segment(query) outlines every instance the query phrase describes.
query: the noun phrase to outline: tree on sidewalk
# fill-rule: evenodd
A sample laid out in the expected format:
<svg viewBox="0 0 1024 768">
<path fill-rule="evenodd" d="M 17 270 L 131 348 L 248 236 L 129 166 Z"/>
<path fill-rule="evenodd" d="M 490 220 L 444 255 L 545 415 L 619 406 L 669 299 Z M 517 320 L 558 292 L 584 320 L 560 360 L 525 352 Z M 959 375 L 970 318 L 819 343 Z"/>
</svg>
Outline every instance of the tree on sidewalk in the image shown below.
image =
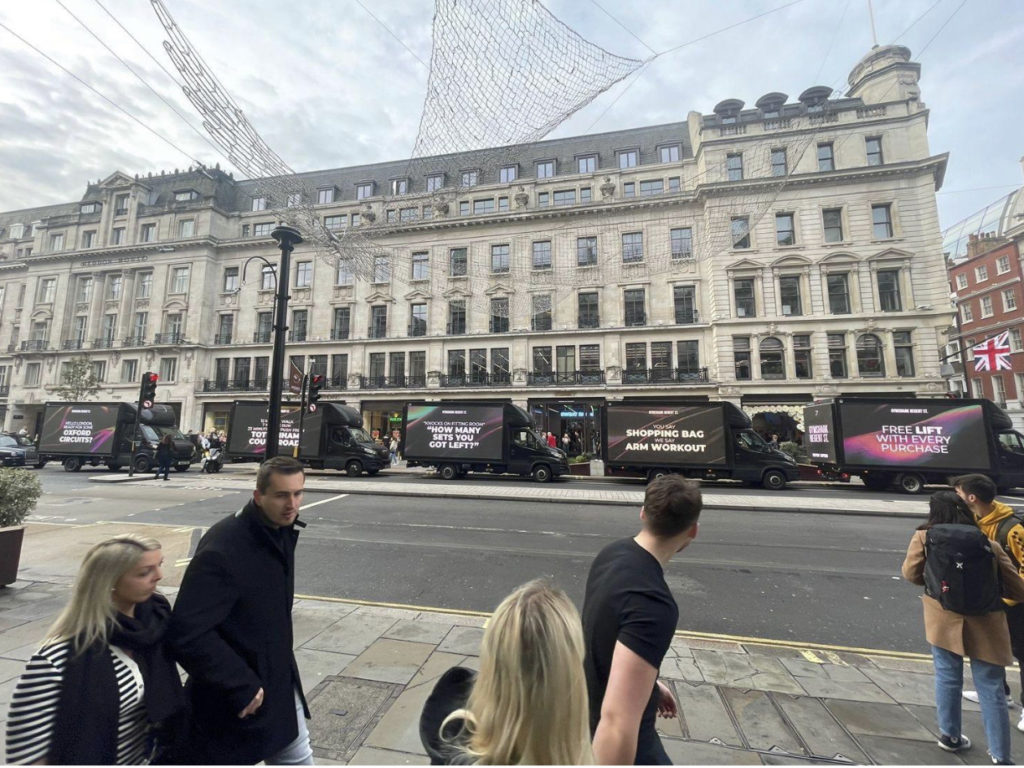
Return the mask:
<svg viewBox="0 0 1024 768">
<path fill-rule="evenodd" d="M 74 402 L 88 399 L 96 394 L 100 387 L 100 381 L 97 377 L 90 358 L 83 354 L 76 357 L 62 365 L 61 378 L 60 384 L 53 388 L 54 393 L 64 400 Z"/>
</svg>

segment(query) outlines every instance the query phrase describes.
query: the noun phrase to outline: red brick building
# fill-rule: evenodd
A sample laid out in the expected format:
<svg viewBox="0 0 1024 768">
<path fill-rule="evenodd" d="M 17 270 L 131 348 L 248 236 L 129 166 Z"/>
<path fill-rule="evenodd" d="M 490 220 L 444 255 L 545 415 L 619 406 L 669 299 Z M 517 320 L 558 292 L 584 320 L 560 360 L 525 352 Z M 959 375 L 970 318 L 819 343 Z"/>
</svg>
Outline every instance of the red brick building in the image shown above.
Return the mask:
<svg viewBox="0 0 1024 768">
<path fill-rule="evenodd" d="M 951 334 L 951 348 L 962 350 L 948 360 L 959 374 L 962 368 L 961 391 L 965 379 L 968 396 L 988 398 L 1011 410 L 1019 410 L 1024 399 L 1024 277 L 1017 243 L 1012 239 L 990 235 L 971 235 L 967 246 L 967 259 L 949 265 L 950 284 L 958 312 L 958 334 Z M 976 371 L 971 348 L 1003 332 L 1009 330 L 1012 370 Z"/>
</svg>

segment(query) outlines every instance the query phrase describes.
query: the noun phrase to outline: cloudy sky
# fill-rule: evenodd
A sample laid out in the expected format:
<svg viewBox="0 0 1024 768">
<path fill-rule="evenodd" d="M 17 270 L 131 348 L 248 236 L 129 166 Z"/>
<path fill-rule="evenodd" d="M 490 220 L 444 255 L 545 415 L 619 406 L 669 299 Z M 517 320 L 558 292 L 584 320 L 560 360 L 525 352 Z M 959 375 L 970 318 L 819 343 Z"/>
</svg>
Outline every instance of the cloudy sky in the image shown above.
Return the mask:
<svg viewBox="0 0 1024 768">
<path fill-rule="evenodd" d="M 162 66 L 174 71 L 161 45 L 165 35 L 148 0 L 34 0 L 0 7 L 0 211 L 78 200 L 88 182 L 121 170 L 132 174 L 185 167 L 195 160 L 231 168 L 205 139 L 199 118 Z M 432 0 L 164 0 L 173 17 L 269 145 L 298 171 L 408 158 L 415 141 L 431 55 Z M 682 120 L 691 109 L 707 113 L 723 98 L 738 97 L 750 106 L 763 94 L 777 89 L 794 97 L 813 84 L 843 89 L 850 69 L 873 45 L 865 0 L 630 0 L 542 0 L 555 15 L 586 38 L 616 54 L 644 59 L 676 47 L 604 94 L 556 128 L 552 136 L 576 135 Z M 931 110 L 929 134 L 932 153 L 950 152 L 950 165 L 938 198 L 942 225 L 946 228 L 1024 183 L 1020 161 L 1024 148 L 1020 96 L 1024 89 L 1024 3 L 1013 0 L 873 0 L 878 42 L 906 44 L 922 67 L 922 97 Z M 91 90 L 41 55 L 46 54 L 97 91 Z M 153 89 L 137 80 L 117 58 L 129 63 Z"/>
</svg>

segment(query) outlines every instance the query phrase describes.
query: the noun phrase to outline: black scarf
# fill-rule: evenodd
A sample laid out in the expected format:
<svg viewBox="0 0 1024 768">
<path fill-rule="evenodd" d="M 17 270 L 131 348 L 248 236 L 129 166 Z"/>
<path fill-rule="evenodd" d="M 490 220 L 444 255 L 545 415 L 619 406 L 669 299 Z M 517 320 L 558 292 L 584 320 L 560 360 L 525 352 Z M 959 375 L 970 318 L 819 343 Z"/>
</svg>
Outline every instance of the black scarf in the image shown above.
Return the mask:
<svg viewBox="0 0 1024 768">
<path fill-rule="evenodd" d="M 170 605 L 165 597 L 155 593 L 147 602 L 135 605 L 135 617 L 119 613 L 109 643 L 95 643 L 79 654 L 72 650 L 64 670 L 51 750 L 47 757 L 50 764 L 115 764 L 117 755 L 117 731 L 119 712 L 119 692 L 109 645 L 115 645 L 129 652 L 140 669 L 145 684 L 144 697 L 148 720 L 153 724 L 168 722 L 184 709 L 184 697 L 177 671 L 163 641 L 170 617 Z"/>
</svg>

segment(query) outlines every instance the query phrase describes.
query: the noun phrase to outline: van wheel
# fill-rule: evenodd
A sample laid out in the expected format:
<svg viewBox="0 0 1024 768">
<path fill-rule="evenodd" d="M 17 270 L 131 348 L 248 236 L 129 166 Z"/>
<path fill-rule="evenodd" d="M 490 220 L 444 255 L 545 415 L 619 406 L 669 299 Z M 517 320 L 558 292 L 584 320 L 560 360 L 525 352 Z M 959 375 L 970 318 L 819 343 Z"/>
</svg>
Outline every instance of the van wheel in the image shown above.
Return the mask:
<svg viewBox="0 0 1024 768">
<path fill-rule="evenodd" d="M 360 462 L 356 460 L 352 460 L 347 463 L 345 471 L 349 477 L 358 477 L 362 472 L 362 466 Z"/>
<path fill-rule="evenodd" d="M 378 469 L 375 469 L 371 470 L 367 470 L 367 474 L 370 476 L 374 476 L 378 474 L 380 470 Z"/>
<path fill-rule="evenodd" d="M 37 469 L 41 469 L 45 467 L 48 461 L 42 460 L 41 461 L 37 461 L 33 466 Z"/>
<path fill-rule="evenodd" d="M 772 469 L 765 472 L 762 479 L 762 486 L 766 489 L 776 491 L 784 489 L 787 483 L 785 475 L 780 470 Z"/>
<path fill-rule="evenodd" d="M 184 472 L 188 471 L 191 465 L 186 463 L 181 463 L 174 466 L 175 471 L 180 472 Z"/>
<path fill-rule="evenodd" d="M 81 469 L 82 463 L 80 459 L 75 457 L 69 457 L 63 460 L 62 465 L 66 472 L 76 472 Z"/>
<path fill-rule="evenodd" d="M 121 468 L 121 464 L 114 462 L 107 464 L 108 471 L 119 471 Z"/>
<path fill-rule="evenodd" d="M 152 466 L 149 458 L 144 455 L 139 455 L 135 457 L 134 462 L 135 471 L 139 473 L 145 473 L 149 472 Z"/>
<path fill-rule="evenodd" d="M 445 464 L 441 466 L 439 473 L 442 480 L 450 481 L 456 479 L 459 475 L 458 468 L 452 464 Z"/>
<path fill-rule="evenodd" d="M 922 477 L 916 473 L 905 473 L 900 476 L 898 482 L 899 486 L 905 493 L 912 494 L 920 493 L 924 487 L 924 482 Z"/>
<path fill-rule="evenodd" d="M 661 469 L 652 469 L 648 472 L 647 479 L 648 484 L 652 481 L 670 474 L 669 470 Z"/>
<path fill-rule="evenodd" d="M 550 467 L 545 464 L 538 464 L 533 468 L 532 475 L 532 479 L 536 482 L 541 483 L 550 481 L 552 477 L 552 473 Z"/>
</svg>

